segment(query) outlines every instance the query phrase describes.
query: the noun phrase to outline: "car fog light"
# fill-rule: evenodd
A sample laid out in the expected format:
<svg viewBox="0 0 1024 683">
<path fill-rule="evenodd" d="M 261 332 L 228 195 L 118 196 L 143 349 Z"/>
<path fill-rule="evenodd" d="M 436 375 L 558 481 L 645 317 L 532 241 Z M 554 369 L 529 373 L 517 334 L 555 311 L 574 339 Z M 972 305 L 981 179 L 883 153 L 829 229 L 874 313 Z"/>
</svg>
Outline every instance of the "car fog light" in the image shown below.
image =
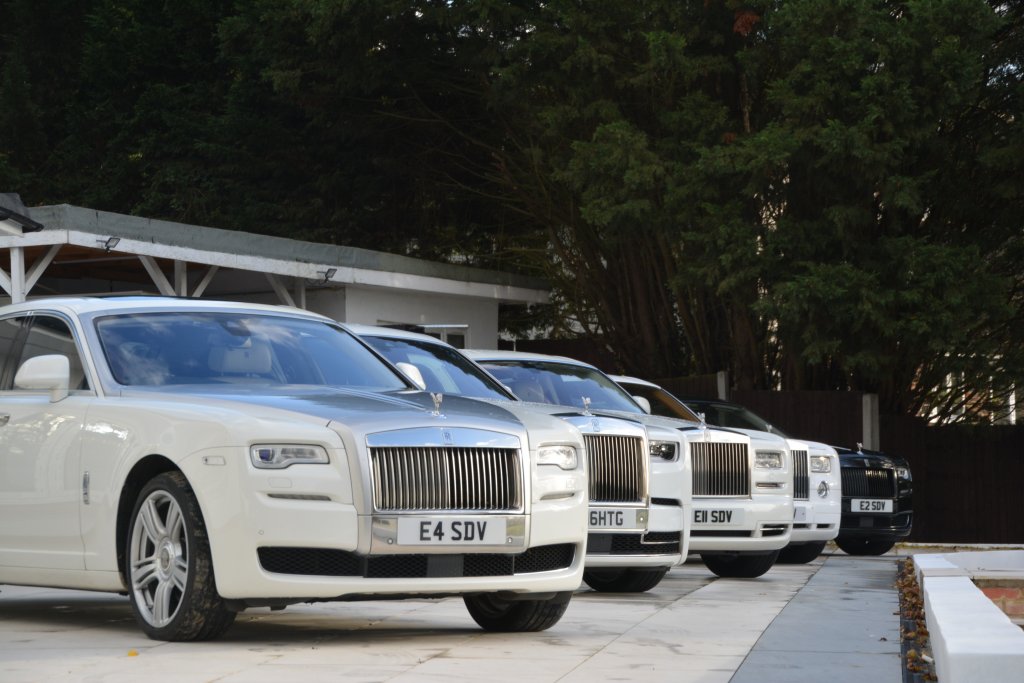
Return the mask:
<svg viewBox="0 0 1024 683">
<path fill-rule="evenodd" d="M 822 498 L 826 498 L 829 494 L 830 488 L 827 482 L 823 481 L 818 484 L 817 491 L 818 495 Z"/>
</svg>

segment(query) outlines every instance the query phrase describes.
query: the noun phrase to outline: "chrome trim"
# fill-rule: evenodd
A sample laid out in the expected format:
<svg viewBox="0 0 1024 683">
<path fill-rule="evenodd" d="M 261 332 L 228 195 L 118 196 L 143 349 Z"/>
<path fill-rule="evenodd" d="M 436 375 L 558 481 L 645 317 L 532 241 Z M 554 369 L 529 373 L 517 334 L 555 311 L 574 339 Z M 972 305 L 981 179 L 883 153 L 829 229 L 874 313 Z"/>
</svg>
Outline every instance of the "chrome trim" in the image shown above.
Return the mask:
<svg viewBox="0 0 1024 683">
<path fill-rule="evenodd" d="M 887 468 L 859 468 L 841 467 L 841 476 L 842 494 L 843 498 L 860 497 L 896 498 L 897 494 L 895 474 L 894 470 Z"/>
<path fill-rule="evenodd" d="M 588 485 L 591 505 L 600 504 L 624 504 L 647 505 L 649 500 L 649 454 L 645 452 L 645 442 L 641 437 L 600 434 L 584 434 L 588 458 Z"/>
<path fill-rule="evenodd" d="M 378 432 L 367 435 L 365 444 L 369 447 L 398 447 L 402 448 L 431 447 L 462 447 L 522 449 L 519 438 L 510 434 L 486 430 L 457 427 L 435 427 L 431 426 Z"/>
<path fill-rule="evenodd" d="M 809 482 L 809 462 L 808 451 L 804 450 L 793 450 L 792 453 L 794 465 L 794 472 L 793 479 L 795 500 L 809 500 L 810 483 Z"/>
<path fill-rule="evenodd" d="M 749 497 L 751 493 L 751 463 L 749 449 L 745 443 L 717 442 L 708 442 L 703 441 L 690 443 L 693 472 L 693 487 L 692 496 L 697 497 Z"/>
<path fill-rule="evenodd" d="M 520 512 L 524 510 L 524 490 L 519 449 L 503 448 L 418 446 L 410 447 L 374 446 L 369 448 L 370 472 L 374 511 L 418 513 L 428 511 L 489 512 Z"/>
</svg>

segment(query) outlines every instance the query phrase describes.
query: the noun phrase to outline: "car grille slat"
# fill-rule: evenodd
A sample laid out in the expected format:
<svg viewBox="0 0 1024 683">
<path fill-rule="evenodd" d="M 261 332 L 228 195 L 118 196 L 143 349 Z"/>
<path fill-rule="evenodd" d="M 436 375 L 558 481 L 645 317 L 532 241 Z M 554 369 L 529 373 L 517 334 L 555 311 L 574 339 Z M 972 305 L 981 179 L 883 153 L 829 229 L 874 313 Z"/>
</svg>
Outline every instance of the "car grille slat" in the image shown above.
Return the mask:
<svg viewBox="0 0 1024 683">
<path fill-rule="evenodd" d="M 890 469 L 843 467 L 841 471 L 843 497 L 871 497 L 892 498 L 896 497 L 896 491 L 894 471 Z"/>
<path fill-rule="evenodd" d="M 792 450 L 794 465 L 794 498 L 798 500 L 809 500 L 809 487 L 808 452 L 804 450 Z"/>
<path fill-rule="evenodd" d="M 691 445 L 691 454 L 693 470 L 693 495 L 708 497 L 731 496 L 750 496 L 750 473 L 747 445 L 740 443 L 698 442 Z"/>
<path fill-rule="evenodd" d="M 646 470 L 646 455 L 643 451 L 643 439 L 639 437 L 588 434 L 584 436 L 588 456 L 590 501 L 600 503 L 644 503 L 647 497 Z"/>
<path fill-rule="evenodd" d="M 523 492 L 519 450 L 515 449 L 496 448 L 426 447 L 370 447 L 374 505 L 377 511 L 471 510 L 486 511 L 517 511 L 522 509 Z"/>
</svg>

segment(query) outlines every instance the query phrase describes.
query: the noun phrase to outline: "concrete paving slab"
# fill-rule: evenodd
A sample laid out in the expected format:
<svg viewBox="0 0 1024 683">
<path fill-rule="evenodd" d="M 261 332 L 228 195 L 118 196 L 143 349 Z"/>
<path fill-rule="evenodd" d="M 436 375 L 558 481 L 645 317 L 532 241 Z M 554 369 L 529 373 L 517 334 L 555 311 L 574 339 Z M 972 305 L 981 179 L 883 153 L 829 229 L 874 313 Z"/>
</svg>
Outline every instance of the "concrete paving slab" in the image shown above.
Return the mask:
<svg viewBox="0 0 1024 683">
<path fill-rule="evenodd" d="M 897 633 L 888 647 L 874 635 L 899 628 L 895 609 L 894 558 L 863 560 L 839 554 L 804 565 L 778 566 L 756 580 L 717 579 L 698 562 L 674 569 L 658 587 L 642 595 L 600 594 L 584 588 L 576 594 L 565 616 L 552 630 L 533 634 L 492 634 L 478 629 L 459 599 L 336 603 L 292 606 L 283 611 L 253 610 L 242 614 L 224 638 L 210 643 L 163 643 L 145 639 L 134 622 L 127 597 L 0 585 L 0 683 L 44 683 L 52 680 L 113 683 L 239 683 L 331 681 L 407 683 L 437 681 L 598 683 L 604 681 L 724 683 L 870 680 L 874 683 L 900 683 Z M 896 659 L 892 675 L 880 676 L 866 663 L 875 658 Z"/>
<path fill-rule="evenodd" d="M 731 683 L 797 683 L 827 680 L 832 683 L 895 682 L 902 680 L 900 646 L 898 593 L 895 588 L 896 574 L 895 558 L 891 556 L 873 557 L 851 557 L 838 553 L 831 556 L 822 556 L 825 560 L 820 568 L 768 626 L 732 679 Z"/>
</svg>

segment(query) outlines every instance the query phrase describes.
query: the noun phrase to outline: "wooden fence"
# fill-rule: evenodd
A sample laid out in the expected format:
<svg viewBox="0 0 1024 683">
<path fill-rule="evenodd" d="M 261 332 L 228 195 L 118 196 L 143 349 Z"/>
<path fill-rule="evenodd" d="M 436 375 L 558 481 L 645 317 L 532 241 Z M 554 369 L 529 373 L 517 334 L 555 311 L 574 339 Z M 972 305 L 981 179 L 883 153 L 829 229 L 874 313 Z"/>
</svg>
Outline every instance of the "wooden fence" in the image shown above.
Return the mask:
<svg viewBox="0 0 1024 683">
<path fill-rule="evenodd" d="M 919 542 L 952 543 L 1001 543 L 1024 544 L 1024 426 L 975 425 L 930 426 L 921 419 L 881 415 L 879 419 L 878 437 L 881 451 L 907 458 L 914 478 L 914 529 L 909 540 Z M 851 448 L 864 439 L 864 396 L 856 392 L 816 392 L 733 391 L 729 399 L 746 406 L 791 436 Z M 661 385 L 676 395 L 697 398 L 716 398 L 714 386 L 709 377 L 657 380 Z"/>
</svg>

